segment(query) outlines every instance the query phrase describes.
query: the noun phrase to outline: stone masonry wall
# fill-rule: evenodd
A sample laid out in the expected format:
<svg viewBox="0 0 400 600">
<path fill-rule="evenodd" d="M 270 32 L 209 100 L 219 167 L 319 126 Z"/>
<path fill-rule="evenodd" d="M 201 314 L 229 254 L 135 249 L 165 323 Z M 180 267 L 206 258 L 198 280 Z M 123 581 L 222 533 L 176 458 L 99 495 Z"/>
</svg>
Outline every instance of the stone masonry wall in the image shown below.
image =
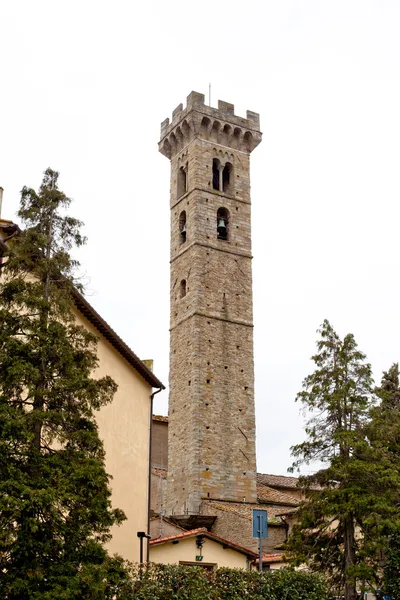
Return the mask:
<svg viewBox="0 0 400 600">
<path fill-rule="evenodd" d="M 235 511 L 235 504 L 228 504 L 227 502 L 223 508 L 218 507 L 218 503 L 213 502 L 203 501 L 201 509 L 202 514 L 218 516 L 212 528 L 212 532 L 235 543 L 239 544 L 256 552 L 258 551 L 258 539 L 252 538 L 252 529 L 251 508 L 259 509 L 268 508 L 261 505 L 250 505 L 249 510 L 240 515 L 240 511 Z M 268 526 L 268 538 L 263 540 L 263 553 L 273 553 L 280 549 L 286 538 L 286 531 L 283 525 L 273 523 Z"/>
<path fill-rule="evenodd" d="M 256 501 L 256 484 L 252 299 L 250 187 L 249 156 L 258 116 L 250 112 L 251 121 L 234 116 L 232 104 L 220 103 L 221 110 L 203 108 L 194 96 L 195 105 L 189 103 L 184 115 L 186 120 L 178 123 L 181 113 L 180 107 L 175 111 L 172 125 L 162 130 L 170 137 L 160 142 L 161 151 L 171 158 L 171 276 L 170 319 L 171 327 L 170 350 L 169 447 L 167 510 L 170 514 L 198 513 L 202 497 Z M 213 189 L 213 159 L 217 159 L 222 169 L 227 162 L 232 166 L 228 183 L 223 191 Z M 228 240 L 217 239 L 217 212 L 222 208 L 227 216 Z M 229 118 L 231 125 L 210 121 L 211 115 L 222 119 Z M 244 126 L 253 128 L 253 133 L 242 131 Z M 185 221 L 186 237 L 182 235 L 182 225 Z"/>
</svg>

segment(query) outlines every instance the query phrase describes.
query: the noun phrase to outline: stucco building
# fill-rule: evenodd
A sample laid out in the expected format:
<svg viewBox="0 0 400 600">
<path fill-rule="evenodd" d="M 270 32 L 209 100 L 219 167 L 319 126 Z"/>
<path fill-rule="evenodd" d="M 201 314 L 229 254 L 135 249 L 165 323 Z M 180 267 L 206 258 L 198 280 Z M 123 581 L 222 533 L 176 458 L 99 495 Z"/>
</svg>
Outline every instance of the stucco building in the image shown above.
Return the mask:
<svg viewBox="0 0 400 600">
<path fill-rule="evenodd" d="M 166 564 L 178 564 L 188 566 L 200 566 L 211 569 L 220 567 L 237 568 L 250 570 L 252 562 L 256 560 L 257 554 L 238 544 L 233 543 L 210 532 L 205 528 L 199 528 L 194 530 L 179 532 L 166 537 L 153 539 L 150 542 L 150 558 L 151 562 Z"/>
<path fill-rule="evenodd" d="M 103 407 L 96 415 L 100 437 L 103 441 L 106 455 L 105 464 L 107 473 L 111 475 L 112 504 L 125 512 L 127 519 L 121 526 L 113 528 L 109 549 L 111 554 L 118 553 L 128 560 L 139 561 L 139 542 L 137 531 L 147 532 L 149 527 L 150 437 L 153 389 L 164 389 L 163 385 L 147 365 L 139 359 L 136 355 L 89 303 L 82 295 L 76 292 L 74 296 L 74 310 L 77 322 L 99 337 L 97 351 L 100 365 L 94 375 L 100 377 L 110 375 L 118 385 L 118 389 L 111 403 Z M 0 260 L 10 236 L 18 234 L 18 227 L 12 222 L 0 218 Z"/>
</svg>

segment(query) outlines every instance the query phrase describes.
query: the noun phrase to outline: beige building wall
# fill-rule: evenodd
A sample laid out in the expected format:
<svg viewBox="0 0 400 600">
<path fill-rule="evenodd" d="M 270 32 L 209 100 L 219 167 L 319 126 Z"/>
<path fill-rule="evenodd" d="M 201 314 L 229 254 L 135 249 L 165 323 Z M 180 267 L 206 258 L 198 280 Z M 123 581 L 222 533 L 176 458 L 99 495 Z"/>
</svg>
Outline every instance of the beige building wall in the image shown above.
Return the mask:
<svg viewBox="0 0 400 600">
<path fill-rule="evenodd" d="M 222 544 L 206 538 L 202 550 L 203 560 L 200 562 L 196 561 L 196 556 L 200 554 L 199 548 L 196 545 L 196 537 L 182 540 L 177 543 L 168 542 L 158 545 L 150 546 L 150 562 L 166 564 L 179 564 L 183 562 L 191 562 L 196 563 L 199 567 L 203 564 L 214 564 L 218 567 L 224 567 L 246 569 L 250 569 L 250 563 L 245 555 L 235 550 L 228 548 L 224 549 Z"/>
<path fill-rule="evenodd" d="M 97 353 L 99 365 L 93 376 L 100 378 L 107 375 L 117 383 L 118 389 L 111 402 L 95 414 L 99 429 L 99 434 L 104 444 L 106 472 L 111 476 L 110 485 L 112 492 L 112 507 L 123 510 L 127 518 L 121 526 L 111 528 L 112 538 L 108 545 L 108 549 L 111 554 L 118 554 L 133 562 L 139 562 L 139 539 L 136 532 L 148 530 L 149 455 L 150 418 L 152 386 L 140 374 L 79 310 L 76 306 L 73 311 L 77 323 L 96 335 L 98 339 Z M 0 263 L 2 250 L 1 241 L 16 227 L 12 222 L 0 219 Z M 145 541 L 144 552 L 148 549 Z M 156 386 L 158 380 L 154 378 Z"/>
<path fill-rule="evenodd" d="M 108 374 L 118 385 L 118 389 L 111 403 L 101 409 L 96 416 L 99 427 L 99 434 L 104 443 L 106 455 L 105 465 L 107 473 L 111 475 L 112 501 L 113 508 L 121 508 L 128 518 L 121 526 L 112 528 L 112 539 L 107 546 L 111 554 L 116 553 L 131 561 L 139 562 L 139 542 L 137 531 L 147 531 L 148 506 L 149 446 L 150 398 L 153 389 L 95 328 L 80 313 L 76 312 L 77 322 L 98 336 L 99 340 L 97 351 L 99 360 L 99 367 L 95 373 L 99 378 Z"/>
</svg>

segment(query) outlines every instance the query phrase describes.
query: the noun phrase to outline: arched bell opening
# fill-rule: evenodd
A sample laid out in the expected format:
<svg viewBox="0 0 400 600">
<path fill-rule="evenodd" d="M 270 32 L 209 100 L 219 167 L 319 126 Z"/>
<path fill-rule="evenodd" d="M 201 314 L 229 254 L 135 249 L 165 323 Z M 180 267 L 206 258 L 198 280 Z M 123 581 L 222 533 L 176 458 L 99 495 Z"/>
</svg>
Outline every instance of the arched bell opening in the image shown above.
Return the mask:
<svg viewBox="0 0 400 600">
<path fill-rule="evenodd" d="M 226 208 L 222 207 L 217 210 L 217 239 L 225 241 L 229 241 L 229 212 Z"/>
<path fill-rule="evenodd" d="M 186 242 L 187 238 L 186 221 L 186 211 L 182 211 L 179 217 L 179 229 L 180 243 L 182 243 Z"/>
</svg>

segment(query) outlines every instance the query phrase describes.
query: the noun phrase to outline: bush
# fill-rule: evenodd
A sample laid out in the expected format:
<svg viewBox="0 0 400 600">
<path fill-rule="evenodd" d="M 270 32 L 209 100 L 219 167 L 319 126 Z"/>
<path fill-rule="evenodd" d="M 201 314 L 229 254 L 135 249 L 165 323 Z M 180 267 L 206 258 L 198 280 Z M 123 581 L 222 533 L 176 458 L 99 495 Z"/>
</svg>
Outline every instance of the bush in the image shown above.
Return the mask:
<svg viewBox="0 0 400 600">
<path fill-rule="evenodd" d="M 322 578 L 314 574 L 288 569 L 260 573 L 256 571 L 247 571 L 223 568 L 210 572 L 200 567 L 188 567 L 173 565 L 157 565 L 153 564 L 141 571 L 139 567 L 133 569 L 134 592 L 117 596 L 118 600 L 273 600 L 326 600 L 328 596 L 326 586 Z"/>
</svg>

